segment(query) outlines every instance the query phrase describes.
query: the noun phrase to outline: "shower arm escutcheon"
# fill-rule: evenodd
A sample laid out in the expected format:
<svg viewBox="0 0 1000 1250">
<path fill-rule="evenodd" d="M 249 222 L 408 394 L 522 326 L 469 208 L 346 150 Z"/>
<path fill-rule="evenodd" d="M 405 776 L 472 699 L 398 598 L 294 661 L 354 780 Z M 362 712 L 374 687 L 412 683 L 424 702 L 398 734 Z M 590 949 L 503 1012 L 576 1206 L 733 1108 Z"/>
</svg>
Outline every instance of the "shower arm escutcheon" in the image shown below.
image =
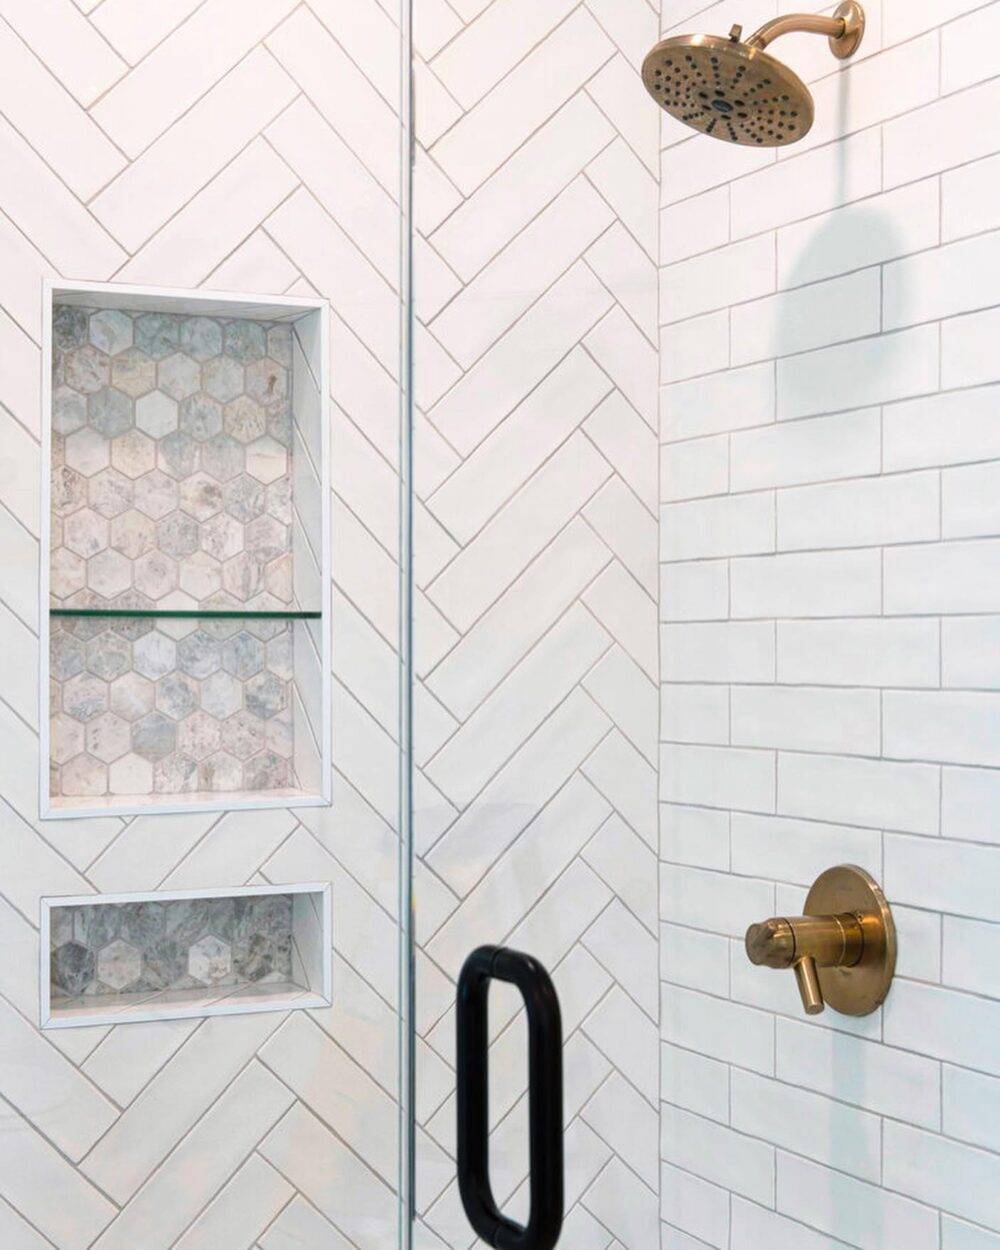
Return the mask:
<svg viewBox="0 0 1000 1250">
<path fill-rule="evenodd" d="M 806 1015 L 822 1013 L 826 1004 L 847 1015 L 864 1015 L 876 1010 L 888 992 L 895 967 L 896 935 L 890 907 L 877 883 L 861 868 L 845 864 L 826 871 L 816 880 L 806 900 L 804 916 L 774 917 L 749 927 L 745 940 L 747 955 L 753 964 L 778 969 L 793 969 Z"/>
<path fill-rule="evenodd" d="M 791 14 L 776 18 L 766 23 L 747 39 L 745 46 L 762 50 L 782 35 L 793 33 L 811 33 L 827 36 L 832 53 L 840 59 L 847 59 L 856 51 L 862 40 L 865 28 L 865 15 L 863 7 L 855 0 L 839 4 L 832 17 L 808 14 Z M 738 42 L 742 35 L 742 27 L 734 26 L 729 37 Z"/>
</svg>

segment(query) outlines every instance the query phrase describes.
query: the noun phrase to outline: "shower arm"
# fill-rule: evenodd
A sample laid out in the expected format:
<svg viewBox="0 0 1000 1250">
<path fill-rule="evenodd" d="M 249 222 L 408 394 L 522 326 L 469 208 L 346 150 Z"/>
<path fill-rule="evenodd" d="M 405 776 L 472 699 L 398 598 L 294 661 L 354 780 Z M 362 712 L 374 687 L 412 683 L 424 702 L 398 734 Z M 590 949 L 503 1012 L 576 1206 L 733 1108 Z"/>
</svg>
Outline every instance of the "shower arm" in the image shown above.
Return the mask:
<svg viewBox="0 0 1000 1250">
<path fill-rule="evenodd" d="M 773 19 L 762 26 L 746 41 L 748 47 L 756 47 L 762 50 L 779 37 L 791 33 L 812 33 L 840 39 L 846 32 L 846 21 L 842 18 L 833 18 L 820 15 L 799 14 L 781 17 Z"/>
<path fill-rule="evenodd" d="M 860 4 L 852 0 L 839 6 L 832 17 L 809 14 L 791 14 L 773 19 L 762 26 L 746 40 L 746 47 L 763 50 L 781 36 L 792 33 L 809 33 L 827 36 L 834 55 L 842 59 L 851 56 L 860 42 L 864 31 L 864 12 Z M 742 26 L 733 26 L 730 37 L 738 43 L 742 36 Z"/>
</svg>

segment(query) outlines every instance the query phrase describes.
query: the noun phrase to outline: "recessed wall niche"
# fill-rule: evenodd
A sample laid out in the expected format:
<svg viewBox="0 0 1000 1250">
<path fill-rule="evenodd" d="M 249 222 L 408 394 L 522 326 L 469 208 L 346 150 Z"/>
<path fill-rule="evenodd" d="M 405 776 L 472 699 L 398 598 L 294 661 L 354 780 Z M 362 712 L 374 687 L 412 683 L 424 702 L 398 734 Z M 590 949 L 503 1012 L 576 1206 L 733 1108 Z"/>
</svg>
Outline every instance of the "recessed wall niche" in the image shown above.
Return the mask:
<svg viewBox="0 0 1000 1250">
<path fill-rule="evenodd" d="M 320 1007 L 331 1002 L 331 891 L 329 883 L 247 887 L 237 889 L 51 898 L 41 900 L 41 1024 L 45 1029 Z"/>
<path fill-rule="evenodd" d="M 92 284 L 49 283 L 45 291 L 42 596 L 43 716 L 41 811 L 47 817 L 328 803 L 330 781 L 328 468 L 327 463 L 328 325 L 323 302 Z"/>
</svg>

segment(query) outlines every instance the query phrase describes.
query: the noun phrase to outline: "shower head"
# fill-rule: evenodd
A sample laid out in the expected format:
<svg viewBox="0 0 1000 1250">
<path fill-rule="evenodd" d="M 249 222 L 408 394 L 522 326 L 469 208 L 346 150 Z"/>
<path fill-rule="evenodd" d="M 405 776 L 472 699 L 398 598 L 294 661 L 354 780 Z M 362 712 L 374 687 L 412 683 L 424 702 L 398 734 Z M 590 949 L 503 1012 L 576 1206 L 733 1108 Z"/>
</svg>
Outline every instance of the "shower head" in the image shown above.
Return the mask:
<svg viewBox="0 0 1000 1250">
<path fill-rule="evenodd" d="M 813 124 L 814 108 L 810 91 L 794 72 L 764 50 L 781 34 L 803 31 L 827 35 L 833 54 L 842 60 L 854 54 L 864 34 L 865 12 L 856 0 L 840 4 L 833 16 L 791 15 L 770 21 L 743 43 L 741 26 L 734 26 L 729 36 L 691 35 L 673 37 L 660 42 L 648 53 L 642 68 L 643 81 L 650 94 L 665 111 L 698 131 L 725 141 L 748 146 L 777 147 L 802 139 Z"/>
</svg>

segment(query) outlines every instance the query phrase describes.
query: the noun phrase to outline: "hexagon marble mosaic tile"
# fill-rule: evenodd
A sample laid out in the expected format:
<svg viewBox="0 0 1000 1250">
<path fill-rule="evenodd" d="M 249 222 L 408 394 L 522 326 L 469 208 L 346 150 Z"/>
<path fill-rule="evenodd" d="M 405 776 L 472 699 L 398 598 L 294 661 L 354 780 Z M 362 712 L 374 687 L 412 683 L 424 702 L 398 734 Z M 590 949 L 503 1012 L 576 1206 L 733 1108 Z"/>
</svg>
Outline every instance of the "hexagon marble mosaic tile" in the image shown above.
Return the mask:
<svg viewBox="0 0 1000 1250">
<path fill-rule="evenodd" d="M 146 993 L 286 982 L 293 980 L 293 899 L 285 894 L 59 907 L 53 911 L 50 941 L 50 974 L 52 999 Z"/>
<path fill-rule="evenodd" d="M 288 325 L 56 305 L 53 322 L 51 602 L 60 607 L 283 609 L 292 602 L 291 331 Z"/>
<path fill-rule="evenodd" d="M 64 797 L 137 796 L 244 791 L 276 791 L 294 786 L 291 688 L 293 627 L 289 621 L 225 619 L 67 618 L 53 619 L 50 637 L 50 794 Z"/>
</svg>

